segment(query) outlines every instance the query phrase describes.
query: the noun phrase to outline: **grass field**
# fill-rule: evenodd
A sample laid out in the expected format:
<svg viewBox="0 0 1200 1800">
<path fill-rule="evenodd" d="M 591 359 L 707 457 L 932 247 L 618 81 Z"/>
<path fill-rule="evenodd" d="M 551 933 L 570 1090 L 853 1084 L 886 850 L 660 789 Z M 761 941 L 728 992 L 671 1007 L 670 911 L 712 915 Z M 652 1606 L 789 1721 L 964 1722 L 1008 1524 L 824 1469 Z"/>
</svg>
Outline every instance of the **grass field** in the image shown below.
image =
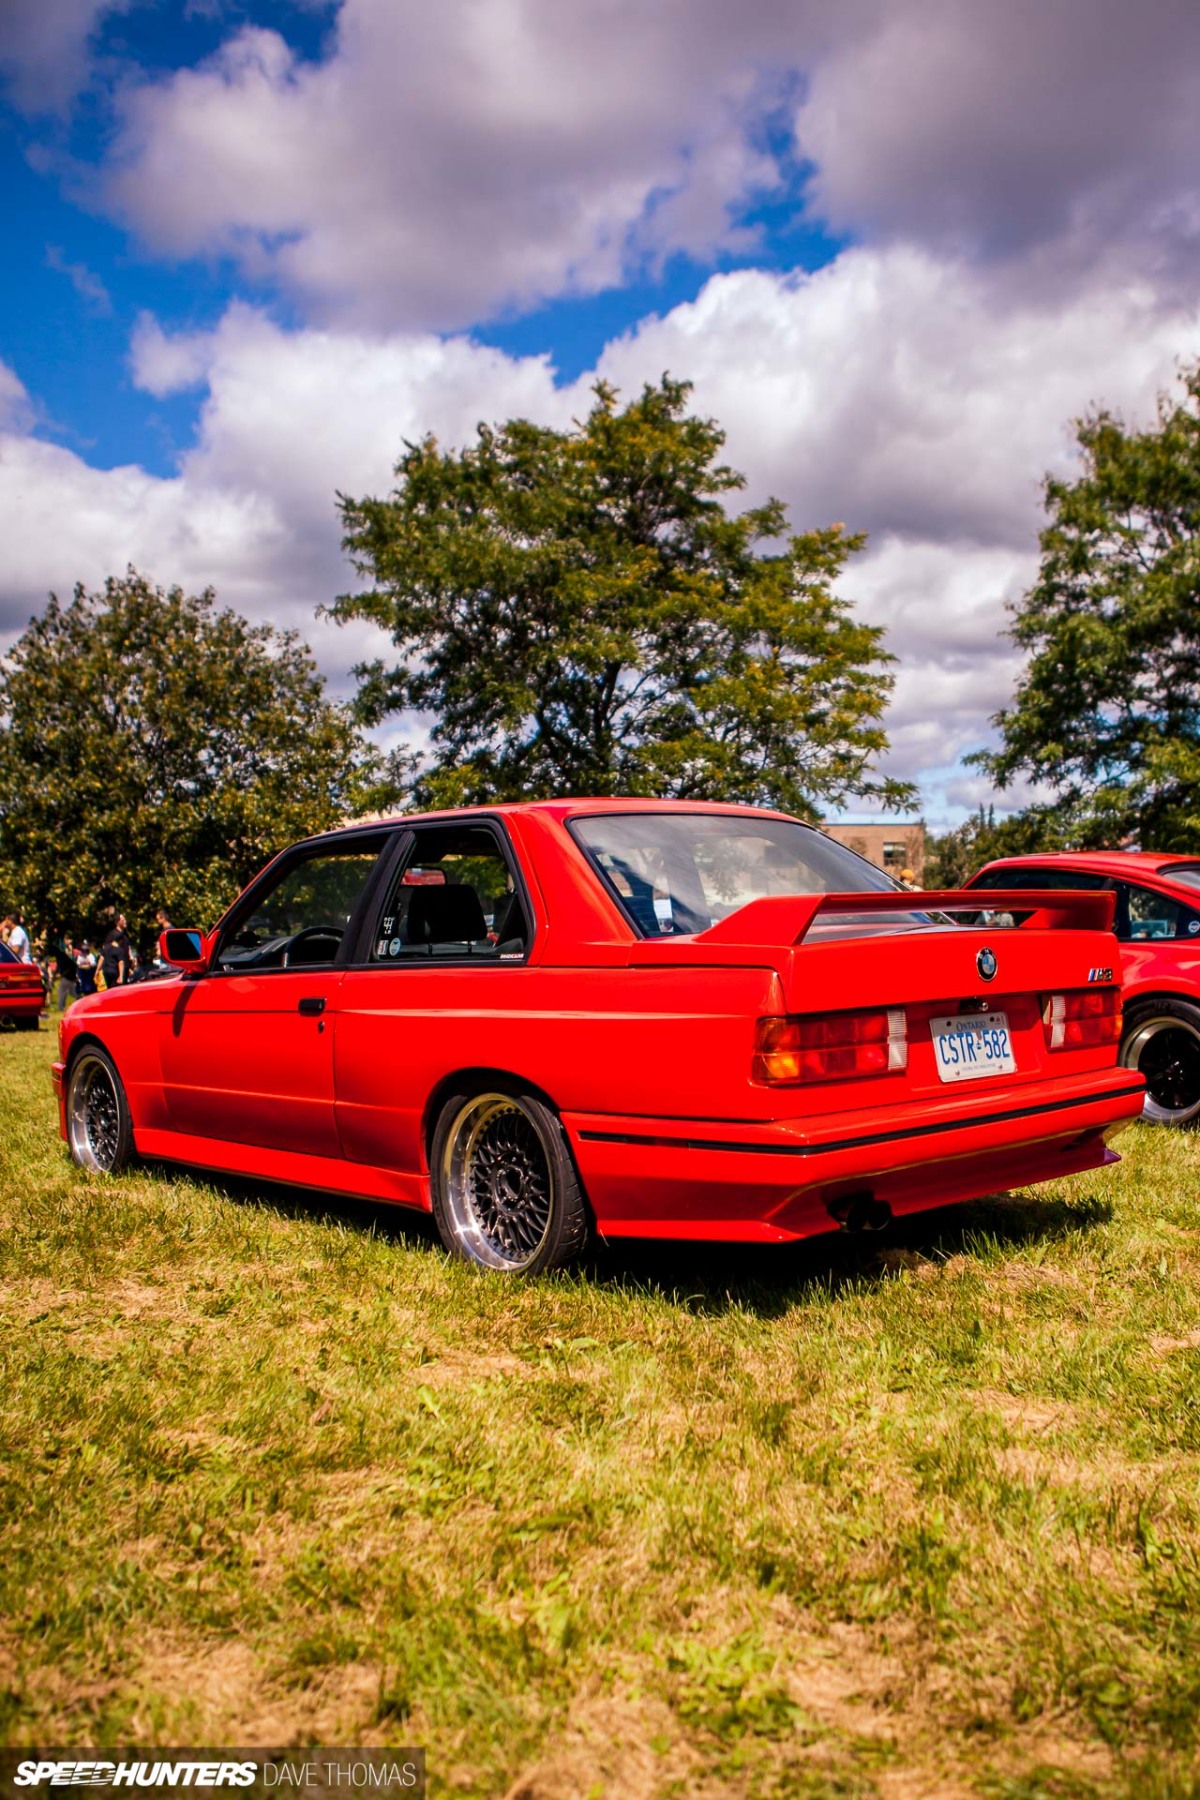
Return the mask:
<svg viewBox="0 0 1200 1800">
<path fill-rule="evenodd" d="M 512 1285 L 450 1264 L 422 1224 L 393 1212 L 158 1170 L 108 1182 L 73 1170 L 54 1131 L 48 1033 L 0 1038 L 4 1115 L 1 1143 L 0 1705 L 6 1742 L 426 1744 L 434 1792 L 540 1799 L 749 1795 L 1163 1799 L 1200 1793 L 1200 1159 L 1196 1137 L 1133 1130 L 1121 1168 L 929 1217 L 885 1240 L 830 1240 L 786 1252 L 607 1250 L 576 1276 Z"/>
</svg>

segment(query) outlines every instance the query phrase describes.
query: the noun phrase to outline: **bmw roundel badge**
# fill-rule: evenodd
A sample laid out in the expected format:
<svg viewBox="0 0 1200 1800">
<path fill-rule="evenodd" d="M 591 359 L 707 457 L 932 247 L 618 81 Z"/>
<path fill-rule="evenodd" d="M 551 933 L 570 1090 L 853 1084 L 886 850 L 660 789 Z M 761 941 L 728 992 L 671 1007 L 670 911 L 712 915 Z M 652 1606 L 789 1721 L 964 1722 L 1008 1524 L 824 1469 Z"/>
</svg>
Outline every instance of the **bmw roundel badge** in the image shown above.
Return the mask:
<svg viewBox="0 0 1200 1800">
<path fill-rule="evenodd" d="M 985 947 L 978 952 L 976 960 L 977 969 L 981 978 L 986 981 L 991 981 L 996 976 L 998 965 L 997 958 L 990 947 Z"/>
</svg>

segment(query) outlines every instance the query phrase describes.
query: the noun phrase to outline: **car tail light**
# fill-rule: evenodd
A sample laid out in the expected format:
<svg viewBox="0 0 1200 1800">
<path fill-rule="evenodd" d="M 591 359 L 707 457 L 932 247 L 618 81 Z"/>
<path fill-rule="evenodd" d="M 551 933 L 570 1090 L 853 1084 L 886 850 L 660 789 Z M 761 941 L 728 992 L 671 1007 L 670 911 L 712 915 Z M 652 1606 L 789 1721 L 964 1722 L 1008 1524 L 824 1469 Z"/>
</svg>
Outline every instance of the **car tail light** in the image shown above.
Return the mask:
<svg viewBox="0 0 1200 1800">
<path fill-rule="evenodd" d="M 907 1024 L 905 1010 L 901 1008 L 814 1016 L 767 1017 L 758 1021 L 751 1078 L 769 1085 L 863 1077 L 907 1068 Z"/>
<path fill-rule="evenodd" d="M 1093 1047 L 1114 1042 L 1120 1037 L 1122 1020 L 1120 989 L 1116 985 L 1049 995 L 1044 998 L 1042 1015 L 1048 1047 L 1052 1049 Z"/>
</svg>

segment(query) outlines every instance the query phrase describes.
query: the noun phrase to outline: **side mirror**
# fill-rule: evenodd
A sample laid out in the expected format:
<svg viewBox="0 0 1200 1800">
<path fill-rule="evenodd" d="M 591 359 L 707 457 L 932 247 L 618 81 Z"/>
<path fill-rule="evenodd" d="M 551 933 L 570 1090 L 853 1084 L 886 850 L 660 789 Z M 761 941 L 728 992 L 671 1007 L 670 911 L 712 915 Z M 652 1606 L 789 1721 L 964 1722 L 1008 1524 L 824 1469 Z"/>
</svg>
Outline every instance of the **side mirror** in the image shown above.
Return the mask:
<svg viewBox="0 0 1200 1800">
<path fill-rule="evenodd" d="M 162 960 L 180 969 L 185 973 L 201 973 L 207 966 L 207 955 L 203 934 L 195 930 L 175 928 L 168 928 L 161 933 L 159 940 L 159 954 Z"/>
</svg>

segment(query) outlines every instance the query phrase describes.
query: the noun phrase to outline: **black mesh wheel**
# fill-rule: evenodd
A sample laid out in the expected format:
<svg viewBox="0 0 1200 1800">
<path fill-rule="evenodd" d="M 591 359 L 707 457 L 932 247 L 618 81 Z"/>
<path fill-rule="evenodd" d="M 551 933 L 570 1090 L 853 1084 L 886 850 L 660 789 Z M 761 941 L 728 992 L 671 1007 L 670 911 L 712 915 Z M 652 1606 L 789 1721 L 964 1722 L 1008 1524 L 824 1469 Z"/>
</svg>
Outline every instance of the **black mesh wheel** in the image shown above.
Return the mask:
<svg viewBox="0 0 1200 1800">
<path fill-rule="evenodd" d="M 1120 1062 L 1143 1073 L 1147 1084 L 1142 1116 L 1150 1123 L 1177 1127 L 1193 1124 L 1200 1116 L 1200 1008 L 1185 1000 L 1166 999 L 1133 1006 L 1126 1015 Z"/>
<path fill-rule="evenodd" d="M 119 1174 L 128 1166 L 133 1154 L 132 1125 L 124 1089 L 112 1059 L 100 1047 L 86 1046 L 72 1061 L 67 1081 L 66 1108 L 68 1146 L 75 1162 L 90 1173 Z"/>
<path fill-rule="evenodd" d="M 443 1106 L 434 1135 L 431 1156 L 434 1215 L 444 1243 L 451 1252 L 482 1267 L 513 1274 L 531 1274 L 563 1264 L 582 1249 L 587 1237 L 587 1207 L 561 1123 L 553 1112 L 531 1094 L 496 1090 L 451 1096 Z"/>
</svg>

